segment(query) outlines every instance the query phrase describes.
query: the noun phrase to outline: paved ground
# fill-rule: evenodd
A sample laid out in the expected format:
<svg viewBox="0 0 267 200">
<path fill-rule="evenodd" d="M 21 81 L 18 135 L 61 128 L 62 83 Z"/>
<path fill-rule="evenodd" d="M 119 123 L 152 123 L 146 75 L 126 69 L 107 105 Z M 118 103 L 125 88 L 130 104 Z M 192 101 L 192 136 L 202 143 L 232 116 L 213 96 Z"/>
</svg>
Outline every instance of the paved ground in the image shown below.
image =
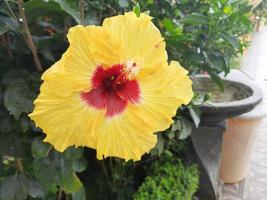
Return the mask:
<svg viewBox="0 0 267 200">
<path fill-rule="evenodd" d="M 264 121 L 263 125 L 257 139 L 255 152 L 252 157 L 251 169 L 249 177 L 243 181 L 239 183 L 235 184 L 228 184 L 224 186 L 222 200 L 267 200 L 267 117 Z M 258 86 L 262 87 L 264 93 L 264 100 L 267 104 L 267 27 L 264 27 L 261 31 L 254 34 L 251 45 L 243 59 L 242 65 L 241 69 L 245 71 L 252 79 L 259 80 L 266 80 L 261 82 L 263 83 Z"/>
</svg>

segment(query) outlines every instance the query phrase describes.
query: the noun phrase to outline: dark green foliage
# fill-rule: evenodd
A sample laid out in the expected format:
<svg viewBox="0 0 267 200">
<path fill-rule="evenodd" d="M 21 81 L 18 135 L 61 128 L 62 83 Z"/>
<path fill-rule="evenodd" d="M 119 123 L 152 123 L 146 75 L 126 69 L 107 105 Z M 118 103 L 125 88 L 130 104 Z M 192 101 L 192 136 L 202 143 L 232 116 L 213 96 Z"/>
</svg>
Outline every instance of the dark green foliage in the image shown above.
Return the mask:
<svg viewBox="0 0 267 200">
<path fill-rule="evenodd" d="M 30 180 L 29 178 L 22 174 L 16 174 L 6 178 L 2 185 L 0 192 L 0 199 L 7 200 L 14 200 L 12 199 L 20 200 L 25 199 L 28 195 L 34 198 L 40 198 L 44 197 L 44 192 L 42 188 L 39 183 L 34 180 Z"/>
<path fill-rule="evenodd" d="M 228 0 L 214 0 L 210 1 L 200 0 L 192 1 L 188 0 L 178 1 L 172 1 L 165 0 L 161 1 L 140 1 L 143 10 L 150 10 L 157 26 L 161 28 L 165 38 L 170 59 L 176 59 L 193 74 L 201 72 L 208 72 L 215 81 L 222 86 L 217 74 L 221 72 L 228 73 L 230 68 L 230 61 L 234 58 L 242 53 L 243 49 L 246 44 L 242 41 L 240 37 L 252 31 L 253 26 L 249 19 L 251 7 L 243 0 L 232 1 Z"/>
<path fill-rule="evenodd" d="M 198 171 L 196 166 L 187 166 L 183 165 L 181 161 L 174 159 L 169 159 L 171 160 L 165 159 L 167 160 L 155 162 L 152 166 L 152 168 L 149 176 L 145 178 L 143 184 L 139 187 L 138 192 L 134 195 L 134 200 L 148 200 L 152 199 L 165 200 L 191 200 L 195 192 L 197 191 L 199 182 Z"/>
<path fill-rule="evenodd" d="M 265 20 L 265 25 L 267 22 L 267 0 L 262 0 L 258 6 L 257 4 L 257 7 L 253 9 L 253 12 L 257 18 L 255 19 L 254 20 L 259 23 L 264 20 Z"/>
</svg>

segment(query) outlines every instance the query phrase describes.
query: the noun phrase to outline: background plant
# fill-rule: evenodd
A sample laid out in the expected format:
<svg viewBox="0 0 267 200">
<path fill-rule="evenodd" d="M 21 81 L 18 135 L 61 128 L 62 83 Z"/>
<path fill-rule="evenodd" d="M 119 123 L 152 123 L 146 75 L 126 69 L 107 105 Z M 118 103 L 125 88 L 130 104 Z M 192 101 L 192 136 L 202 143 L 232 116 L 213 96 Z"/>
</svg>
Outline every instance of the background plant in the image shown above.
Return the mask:
<svg viewBox="0 0 267 200">
<path fill-rule="evenodd" d="M 152 164 L 151 171 L 150 171 L 148 176 L 147 176 L 137 192 L 134 196 L 134 200 L 162 199 L 167 200 L 173 200 L 177 199 L 190 200 L 192 199 L 194 194 L 198 188 L 198 184 L 199 180 L 197 167 L 193 165 L 191 166 L 184 166 L 181 161 L 165 155 L 161 157 L 165 160 L 160 160 Z"/>
<path fill-rule="evenodd" d="M 264 22 L 266 25 L 267 21 L 267 0 L 262 0 L 259 5 L 255 8 L 253 9 L 253 13 L 255 18 L 254 19 L 256 22 L 260 24 L 262 22 Z"/>
<path fill-rule="evenodd" d="M 128 0 L 28 0 L 1 0 L 0 5 L 0 187 L 0 199 L 8 200 L 15 199 L 73 199 L 81 200 L 86 198 L 97 199 L 130 199 L 141 184 L 151 165 L 155 161 L 163 154 L 167 154 L 172 157 L 182 157 L 187 145 L 179 140 L 188 137 L 193 125 L 197 126 L 199 122 L 197 104 L 194 99 L 191 104 L 178 110 L 174 125 L 163 133 L 158 134 L 158 145 L 138 163 L 126 163 L 113 159 L 107 159 L 103 161 L 97 161 L 93 150 L 78 148 L 70 148 L 64 153 L 57 152 L 48 144 L 42 142 L 44 135 L 29 119 L 26 115 L 33 110 L 32 100 L 36 98 L 39 91 L 41 73 L 59 59 L 68 46 L 66 35 L 69 27 L 78 24 L 101 24 L 104 18 L 131 10 L 137 2 Z M 193 75 L 197 73 L 208 72 L 219 85 L 218 72 L 229 72 L 231 60 L 243 51 L 244 43 L 239 37 L 251 31 L 253 27 L 249 20 L 250 8 L 246 1 L 240 0 L 197 0 L 193 1 L 187 0 L 141 0 L 135 7 L 136 12 L 150 11 L 153 20 L 165 38 L 170 59 L 178 60 Z"/>
</svg>

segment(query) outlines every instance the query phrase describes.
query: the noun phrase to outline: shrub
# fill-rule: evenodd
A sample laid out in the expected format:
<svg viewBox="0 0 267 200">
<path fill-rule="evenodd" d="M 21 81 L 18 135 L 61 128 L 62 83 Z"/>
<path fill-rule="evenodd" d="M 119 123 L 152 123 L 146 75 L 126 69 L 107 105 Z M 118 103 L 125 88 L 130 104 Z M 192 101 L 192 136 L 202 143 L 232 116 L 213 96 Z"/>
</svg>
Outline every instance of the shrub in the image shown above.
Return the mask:
<svg viewBox="0 0 267 200">
<path fill-rule="evenodd" d="M 177 160 L 172 162 L 168 162 L 164 164 L 161 162 L 155 163 L 152 167 L 152 174 L 145 178 L 145 180 L 134 197 L 134 200 L 152 200 L 150 199 L 157 200 L 191 200 L 194 194 L 198 188 L 199 181 L 199 177 L 197 167 L 194 165 L 187 167 L 179 160 Z"/>
</svg>

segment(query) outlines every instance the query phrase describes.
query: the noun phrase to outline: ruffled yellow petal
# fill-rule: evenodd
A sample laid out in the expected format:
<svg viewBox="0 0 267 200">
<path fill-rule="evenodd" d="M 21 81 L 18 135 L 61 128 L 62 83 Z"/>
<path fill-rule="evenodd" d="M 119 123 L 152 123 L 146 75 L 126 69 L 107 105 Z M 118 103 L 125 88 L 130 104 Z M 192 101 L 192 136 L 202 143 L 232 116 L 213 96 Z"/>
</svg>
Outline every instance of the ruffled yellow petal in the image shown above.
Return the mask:
<svg viewBox="0 0 267 200">
<path fill-rule="evenodd" d="M 49 84 L 50 89 L 54 91 L 57 95 L 64 97 L 66 97 L 70 95 L 74 90 L 73 86 L 72 81 L 68 81 L 68 79 L 63 75 L 62 77 L 62 74 L 64 66 L 64 55 L 63 58 L 62 58 L 44 72 L 41 78 L 43 80 L 48 84 Z"/>
<path fill-rule="evenodd" d="M 93 26 L 84 26 L 78 25 L 70 29 L 67 36 L 70 43 L 70 45 L 67 51 L 57 63 L 45 72 L 42 78 L 55 85 L 57 89 L 56 94 L 63 96 L 69 96 L 72 92 L 81 91 L 89 91 L 91 87 L 91 78 L 94 72 L 99 65 L 106 67 L 111 66 L 117 64 L 121 62 L 121 54 L 122 48 L 119 42 L 110 34 L 101 27 Z"/>
<path fill-rule="evenodd" d="M 187 72 L 184 68 L 180 67 L 179 63 L 172 61 L 168 67 L 164 67 L 157 69 L 149 74 L 146 74 L 146 76 L 139 76 L 138 79 L 141 89 L 142 99 L 140 104 L 128 106 L 129 115 L 126 117 L 139 119 L 140 122 L 150 129 L 151 132 L 154 132 L 166 130 L 173 122 L 172 117 L 175 116 L 178 107 L 179 107 L 183 104 L 188 104 L 193 96 L 192 86 L 192 82 L 188 76 L 187 77 Z"/>
<path fill-rule="evenodd" d="M 103 23 L 103 28 L 107 29 L 114 37 L 118 39 L 123 46 L 124 51 L 123 54 L 123 61 L 132 60 L 140 60 L 141 57 L 143 61 L 143 65 L 142 67 L 146 68 L 159 66 L 167 63 L 167 54 L 165 48 L 165 44 L 164 39 L 157 28 L 151 21 L 151 17 L 145 14 L 141 14 L 138 18 L 135 13 L 131 12 L 121 15 L 105 19 Z"/>
<path fill-rule="evenodd" d="M 77 93 L 67 97 L 62 97 L 55 94 L 51 88 L 46 82 L 41 85 L 41 92 L 37 99 L 34 102 L 35 107 L 33 112 L 29 115 L 31 119 L 35 121 L 37 127 L 41 127 L 46 135 L 45 141 L 53 144 L 56 149 L 60 151 L 64 151 L 68 147 L 73 145 L 78 146 L 86 146 L 94 148 L 96 147 L 96 129 L 102 122 L 104 118 L 104 114 L 103 111 L 98 111 L 88 106 L 80 99 L 80 95 Z"/>
<path fill-rule="evenodd" d="M 102 159 L 110 156 L 122 158 L 127 161 L 132 159 L 135 161 L 140 160 L 142 155 L 147 152 L 147 153 L 156 145 L 157 138 L 146 126 L 146 124 L 142 124 L 142 121 L 127 117 L 130 116 L 126 112 L 120 116 L 107 120 L 102 124 L 99 130 L 97 137 L 97 148 L 96 146 L 97 154 L 97 158 Z"/>
<path fill-rule="evenodd" d="M 77 82 L 81 82 L 85 81 L 85 84 L 88 84 L 88 78 L 90 78 L 92 74 L 95 70 L 97 66 L 101 65 L 107 67 L 120 63 L 121 59 L 121 50 L 122 52 L 121 44 L 106 31 L 102 27 L 90 26 L 86 26 L 88 27 L 78 25 L 70 29 L 69 33 L 67 36 L 70 44 L 65 60 L 64 73 L 68 76 L 72 76 L 72 79 Z"/>
</svg>

